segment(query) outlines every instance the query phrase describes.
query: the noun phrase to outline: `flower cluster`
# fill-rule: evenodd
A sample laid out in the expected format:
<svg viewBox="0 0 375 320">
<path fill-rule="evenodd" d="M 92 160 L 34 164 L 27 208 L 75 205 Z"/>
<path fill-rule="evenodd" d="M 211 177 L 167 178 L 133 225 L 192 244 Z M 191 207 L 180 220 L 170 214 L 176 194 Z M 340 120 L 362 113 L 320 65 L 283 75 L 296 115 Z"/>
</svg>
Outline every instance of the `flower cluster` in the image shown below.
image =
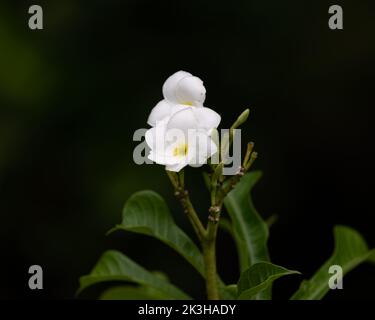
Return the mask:
<svg viewBox="0 0 375 320">
<path fill-rule="evenodd" d="M 178 71 L 168 78 L 165 82 L 162 89 L 164 99 L 159 102 L 152 110 L 147 121 L 152 128 L 146 132 L 146 142 L 150 149 L 149 159 L 159 164 L 166 166 L 166 170 L 178 172 L 187 165 L 194 166 L 200 166 L 207 162 L 207 159 L 217 152 L 217 147 L 211 137 L 212 131 L 217 128 L 221 120 L 220 115 L 211 109 L 203 106 L 206 95 L 206 90 L 201 79 L 185 71 Z"/>
</svg>

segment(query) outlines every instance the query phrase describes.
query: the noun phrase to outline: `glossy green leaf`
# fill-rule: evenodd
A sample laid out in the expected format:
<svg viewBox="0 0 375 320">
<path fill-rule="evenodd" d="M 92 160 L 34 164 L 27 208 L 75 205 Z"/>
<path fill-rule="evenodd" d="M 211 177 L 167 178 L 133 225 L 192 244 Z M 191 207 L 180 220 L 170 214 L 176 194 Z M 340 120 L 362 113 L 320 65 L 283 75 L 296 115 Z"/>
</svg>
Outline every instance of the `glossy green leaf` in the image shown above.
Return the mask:
<svg viewBox="0 0 375 320">
<path fill-rule="evenodd" d="M 261 176 L 261 172 L 256 171 L 248 173 L 242 177 L 240 181 L 236 186 L 227 196 L 224 201 L 225 206 L 231 219 L 234 237 L 238 252 L 240 265 L 240 271 L 243 272 L 256 263 L 269 261 L 269 255 L 267 247 L 268 233 L 268 227 L 255 208 L 251 199 L 250 194 L 252 189 Z M 271 286 L 260 294 L 262 299 L 271 299 Z"/>
<path fill-rule="evenodd" d="M 164 200 L 160 195 L 155 192 L 146 190 L 138 192 L 131 196 L 124 206 L 122 223 L 113 230 L 119 230 L 119 229 L 142 234 L 154 237 L 171 247 L 183 257 L 204 277 L 204 266 L 203 257 L 200 251 L 193 241 L 176 225 Z"/>
<path fill-rule="evenodd" d="M 328 280 L 333 275 L 329 273 L 329 268 L 333 265 L 338 265 L 342 267 L 343 275 L 344 275 L 365 261 L 375 261 L 375 249 L 369 250 L 364 238 L 355 230 L 344 226 L 337 226 L 334 228 L 335 248 L 333 254 L 313 276 L 310 280 L 306 280 L 302 282 L 300 287 L 297 291 L 291 298 L 293 300 L 315 300 L 322 299 L 329 290 Z"/>
<path fill-rule="evenodd" d="M 231 297 L 233 298 L 229 300 L 233 300 L 237 299 L 238 293 L 238 291 L 237 284 L 230 284 L 232 285 L 227 285 L 225 288 L 226 291 L 230 297 Z"/>
<path fill-rule="evenodd" d="M 182 291 L 159 276 L 148 271 L 130 259 L 120 252 L 111 250 L 104 253 L 90 274 L 80 278 L 80 287 L 79 292 L 88 287 L 95 284 L 108 281 L 122 281 L 131 282 L 156 289 L 171 299 L 190 299 L 190 297 Z"/>
<path fill-rule="evenodd" d="M 156 291 L 152 292 L 145 287 L 123 286 L 117 286 L 108 289 L 104 291 L 101 295 L 99 299 L 102 300 L 166 300 L 170 298 Z"/>
<path fill-rule="evenodd" d="M 153 191 L 146 190 L 138 192 L 131 196 L 124 206 L 122 223 L 112 230 L 123 230 L 142 234 L 154 237 L 166 244 L 179 253 L 183 257 L 205 278 L 205 273 L 203 257 L 200 251 L 193 241 L 176 225 L 168 208 L 164 200 L 160 195 Z M 220 294 L 223 299 L 234 299 L 233 295 L 225 290 L 225 285 L 219 278 L 219 286 Z"/>
<path fill-rule="evenodd" d="M 298 271 L 289 270 L 283 267 L 266 262 L 262 262 L 252 265 L 251 267 L 241 274 L 237 287 L 238 287 L 238 299 L 243 300 L 250 300 L 260 298 L 258 294 L 263 291 L 270 287 L 275 280 L 283 276 L 295 274 L 299 274 Z"/>
</svg>

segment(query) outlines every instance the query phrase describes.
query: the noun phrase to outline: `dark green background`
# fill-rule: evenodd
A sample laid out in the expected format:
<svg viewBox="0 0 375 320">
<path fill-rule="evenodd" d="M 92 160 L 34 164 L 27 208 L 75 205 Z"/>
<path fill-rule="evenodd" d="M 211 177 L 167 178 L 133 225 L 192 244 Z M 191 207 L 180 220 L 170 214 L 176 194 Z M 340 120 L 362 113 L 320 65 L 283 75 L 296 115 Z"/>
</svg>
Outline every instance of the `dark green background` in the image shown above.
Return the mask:
<svg viewBox="0 0 375 320">
<path fill-rule="evenodd" d="M 270 1 L 144 1 L 66 1 L 3 1 L 0 7 L 0 219 L 0 298 L 73 298 L 80 276 L 89 272 L 102 252 L 110 248 L 118 248 L 150 269 L 165 270 L 173 282 L 197 297 L 203 297 L 204 284 L 198 275 L 176 254 L 156 241 L 142 236 L 120 233 L 105 237 L 106 231 L 120 221 L 123 203 L 134 191 L 151 188 L 165 196 L 177 221 L 191 234 L 191 230 L 175 200 L 162 166 L 136 166 L 132 159 L 134 130 L 144 127 L 151 108 L 162 98 L 161 87 L 167 76 L 181 69 L 191 72 L 204 80 L 207 91 L 206 105 L 222 114 L 222 127 L 227 127 L 244 108 L 251 107 L 251 116 L 243 131 L 243 137 L 255 141 L 259 157 L 254 167 L 265 172 L 262 180 L 254 191 L 254 203 L 265 218 L 277 213 L 279 220 L 271 229 L 270 250 L 273 261 L 288 268 L 299 270 L 308 278 L 332 252 L 332 226 L 337 223 L 349 225 L 359 230 L 374 248 L 374 144 L 372 139 L 375 51 L 374 33 L 375 7 L 373 1 Z M 344 290 L 329 293 L 327 297 L 333 299 L 374 297 L 375 268 L 363 264 L 345 279 Z M 237 280 L 237 259 L 232 241 L 223 234 L 219 238 L 218 269 L 228 283 Z M 195 169 L 190 169 L 187 178 L 191 193 L 204 220 L 207 213 L 207 196 Z M 36 292 L 27 289 L 28 267 L 37 263 L 44 268 L 44 290 Z M 31 31 L 27 26 L 29 4 L 40 4 L 44 10 L 44 31 Z M 341 3 L 344 10 L 344 31 L 333 31 L 328 28 L 328 6 Z M 275 287 L 275 297 L 279 299 L 289 297 L 302 278 L 279 279 Z M 95 297 L 101 288 L 94 288 L 82 294 L 82 298 Z"/>
</svg>

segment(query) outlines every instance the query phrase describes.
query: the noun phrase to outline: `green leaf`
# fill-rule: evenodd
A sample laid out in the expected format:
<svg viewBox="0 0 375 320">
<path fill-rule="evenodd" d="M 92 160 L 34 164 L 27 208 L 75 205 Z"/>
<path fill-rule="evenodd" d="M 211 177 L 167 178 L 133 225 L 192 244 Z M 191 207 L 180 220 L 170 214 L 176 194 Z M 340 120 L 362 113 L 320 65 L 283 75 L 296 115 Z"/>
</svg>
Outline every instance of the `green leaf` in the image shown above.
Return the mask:
<svg viewBox="0 0 375 320">
<path fill-rule="evenodd" d="M 142 234 L 154 237 L 171 247 L 183 257 L 205 278 L 205 271 L 203 257 L 201 252 L 195 244 L 175 223 L 165 201 L 160 195 L 153 191 L 146 190 L 138 192 L 131 196 L 124 206 L 122 223 L 110 231 L 123 230 Z M 231 294 L 226 292 L 224 283 L 219 278 L 219 287 L 221 298 L 228 299 L 234 298 Z"/>
<path fill-rule="evenodd" d="M 193 241 L 176 225 L 164 200 L 160 195 L 155 192 L 146 190 L 138 192 L 131 196 L 124 206 L 122 223 L 112 230 L 117 230 L 121 229 L 127 231 L 138 233 L 154 237 L 166 244 L 179 253 L 183 257 L 204 277 L 204 266 L 203 257 L 200 251 Z"/>
<path fill-rule="evenodd" d="M 236 186 L 227 196 L 224 201 L 225 206 L 231 219 L 236 246 L 238 251 L 241 273 L 256 263 L 270 261 L 267 247 L 268 233 L 268 227 L 256 210 L 250 197 L 250 193 L 252 189 L 261 176 L 261 172 L 256 171 L 248 173 L 242 177 L 240 181 Z M 267 291 L 262 291 L 260 299 L 271 299 L 271 286 Z"/>
<path fill-rule="evenodd" d="M 238 287 L 238 299 L 242 300 L 246 300 L 255 299 L 257 294 L 265 290 L 270 287 L 275 280 L 285 275 L 300 274 L 298 271 L 289 270 L 283 267 L 266 262 L 261 262 L 253 265 L 251 267 L 241 274 L 237 287 Z"/>
<path fill-rule="evenodd" d="M 122 286 L 117 286 L 108 289 L 102 293 L 99 299 L 102 300 L 165 300 L 169 297 L 162 294 L 155 291 L 153 292 L 147 289 L 150 289 L 146 287 Z"/>
<path fill-rule="evenodd" d="M 104 253 L 90 274 L 80 278 L 80 287 L 79 292 L 91 285 L 107 281 L 122 281 L 131 282 L 156 289 L 171 299 L 190 299 L 190 297 L 182 291 L 159 276 L 148 271 L 118 251 L 111 250 Z"/>
<path fill-rule="evenodd" d="M 225 289 L 228 294 L 228 296 L 232 297 L 233 298 L 228 300 L 234 300 L 236 299 L 238 295 L 238 291 L 237 284 L 230 284 L 232 285 L 227 285 L 225 288 Z"/>
<path fill-rule="evenodd" d="M 293 300 L 315 300 L 322 299 L 329 290 L 328 282 L 332 274 L 329 273 L 330 266 L 335 265 L 341 266 L 344 275 L 365 261 L 375 261 L 375 249 L 369 250 L 365 241 L 361 235 L 355 230 L 345 226 L 337 226 L 334 228 L 335 248 L 333 254 L 313 276 L 310 280 L 306 280 L 302 282 L 300 287 L 297 291 L 291 298 Z"/>
</svg>

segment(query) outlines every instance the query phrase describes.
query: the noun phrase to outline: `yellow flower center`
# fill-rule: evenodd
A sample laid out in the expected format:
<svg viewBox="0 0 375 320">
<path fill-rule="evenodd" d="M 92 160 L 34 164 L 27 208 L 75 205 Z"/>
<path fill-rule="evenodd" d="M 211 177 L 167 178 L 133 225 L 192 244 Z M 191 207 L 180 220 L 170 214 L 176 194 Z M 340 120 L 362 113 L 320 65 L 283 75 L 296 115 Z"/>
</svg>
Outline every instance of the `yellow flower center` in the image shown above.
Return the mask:
<svg viewBox="0 0 375 320">
<path fill-rule="evenodd" d="M 186 156 L 188 151 L 188 145 L 185 143 L 179 145 L 173 149 L 173 156 L 178 157 Z"/>
<path fill-rule="evenodd" d="M 186 101 L 182 103 L 182 104 L 190 106 L 193 106 L 193 102 L 191 101 Z"/>
</svg>

